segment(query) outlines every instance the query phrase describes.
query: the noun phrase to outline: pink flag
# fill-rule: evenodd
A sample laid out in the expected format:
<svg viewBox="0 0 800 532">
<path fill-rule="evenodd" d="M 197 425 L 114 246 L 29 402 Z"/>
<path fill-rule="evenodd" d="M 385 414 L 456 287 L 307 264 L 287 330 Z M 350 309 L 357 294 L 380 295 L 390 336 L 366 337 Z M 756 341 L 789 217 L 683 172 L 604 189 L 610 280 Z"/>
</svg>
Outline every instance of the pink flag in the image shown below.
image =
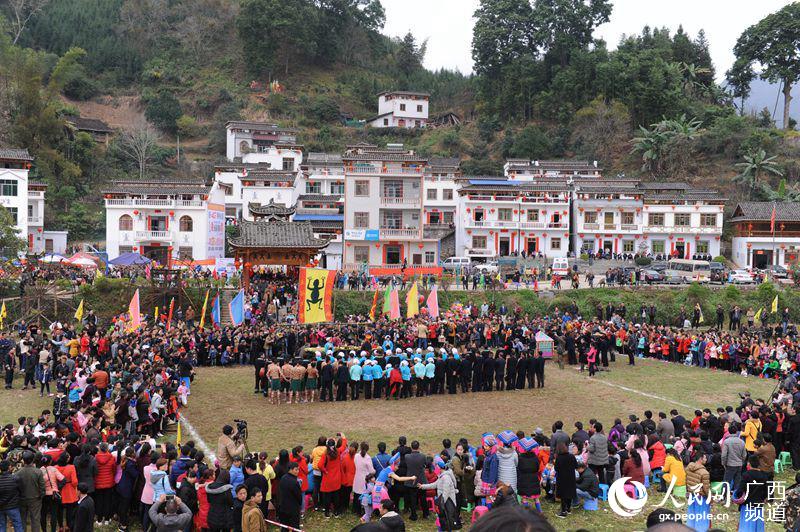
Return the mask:
<svg viewBox="0 0 800 532">
<path fill-rule="evenodd" d="M 128 331 L 134 331 L 140 328 L 142 323 L 141 321 L 140 306 L 139 290 L 137 289 L 129 305 L 128 314 Z"/>
<path fill-rule="evenodd" d="M 434 319 L 439 317 L 438 291 L 435 285 L 431 291 L 427 299 L 427 307 L 429 315 Z"/>
<path fill-rule="evenodd" d="M 399 319 L 401 316 L 399 298 L 399 292 L 397 289 L 393 289 L 390 294 L 390 319 Z"/>
</svg>

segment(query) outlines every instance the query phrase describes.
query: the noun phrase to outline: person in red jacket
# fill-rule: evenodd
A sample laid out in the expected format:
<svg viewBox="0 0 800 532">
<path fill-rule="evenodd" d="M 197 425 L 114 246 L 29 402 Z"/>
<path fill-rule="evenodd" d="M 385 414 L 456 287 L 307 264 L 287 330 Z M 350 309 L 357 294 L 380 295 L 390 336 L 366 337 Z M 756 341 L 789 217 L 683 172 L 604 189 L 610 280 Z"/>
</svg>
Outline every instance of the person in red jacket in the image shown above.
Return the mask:
<svg viewBox="0 0 800 532">
<path fill-rule="evenodd" d="M 666 459 L 666 449 L 656 434 L 650 434 L 648 437 L 648 444 L 647 448 L 650 459 L 650 466 L 651 472 L 662 469 Z"/>
<path fill-rule="evenodd" d="M 330 518 L 330 509 L 333 505 L 335 518 L 339 516 L 339 507 L 337 499 L 339 491 L 342 486 L 342 478 L 340 454 L 336 448 L 336 442 L 332 439 L 328 439 L 326 443 L 326 450 L 319 463 L 319 468 L 322 473 L 322 478 L 320 488 L 321 503 L 326 518 Z"/>
<path fill-rule="evenodd" d="M 341 483 L 342 485 L 339 492 L 339 503 L 340 511 L 344 513 L 350 504 L 350 500 L 355 474 L 355 466 L 354 459 L 355 455 L 358 450 L 358 442 L 352 442 L 346 450 L 341 455 L 341 470 L 342 476 Z"/>
<path fill-rule="evenodd" d="M 198 511 L 194 516 L 194 523 L 196 530 L 206 530 L 209 528 L 207 519 L 210 506 L 207 496 L 206 490 L 206 486 L 214 481 L 214 470 L 210 468 L 205 470 L 204 470 L 198 482 L 199 487 L 197 491 L 198 503 Z"/>
<path fill-rule="evenodd" d="M 389 392 L 386 397 L 387 401 L 391 396 L 396 400 L 399 398 L 399 394 L 402 383 L 402 376 L 399 368 L 393 368 L 388 363 L 386 368 L 390 370 L 389 377 Z"/>
<path fill-rule="evenodd" d="M 303 448 L 300 444 L 292 449 L 289 461 L 297 463 L 299 467 L 298 478 L 301 484 L 301 493 L 304 494 L 308 491 L 309 487 L 308 476 L 308 458 L 302 453 Z M 303 495 L 301 510 L 301 519 L 304 514 L 306 509 L 305 506 L 306 499 Z"/>
<path fill-rule="evenodd" d="M 95 458 L 97 465 L 95 480 L 95 493 L 93 497 L 96 505 L 96 517 L 98 522 L 107 526 L 110 522 L 114 514 L 112 498 L 115 484 L 116 465 L 116 460 L 113 454 L 109 453 L 108 444 L 104 442 L 99 445 L 99 450 Z"/>
</svg>

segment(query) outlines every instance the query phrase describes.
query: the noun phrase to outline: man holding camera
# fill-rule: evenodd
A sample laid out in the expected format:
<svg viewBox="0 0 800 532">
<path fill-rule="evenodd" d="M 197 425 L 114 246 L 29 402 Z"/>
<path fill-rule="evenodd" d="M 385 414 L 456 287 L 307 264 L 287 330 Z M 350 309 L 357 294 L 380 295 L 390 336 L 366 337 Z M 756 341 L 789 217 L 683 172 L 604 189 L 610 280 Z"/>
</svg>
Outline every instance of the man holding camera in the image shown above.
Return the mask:
<svg viewBox="0 0 800 532">
<path fill-rule="evenodd" d="M 235 442 L 234 438 L 236 435 L 233 427 L 229 425 L 225 425 L 222 430 L 223 433 L 218 440 L 217 454 L 217 458 L 220 468 L 226 470 L 230 469 L 235 456 L 242 456 L 245 452 L 245 443 L 242 438 Z"/>
</svg>

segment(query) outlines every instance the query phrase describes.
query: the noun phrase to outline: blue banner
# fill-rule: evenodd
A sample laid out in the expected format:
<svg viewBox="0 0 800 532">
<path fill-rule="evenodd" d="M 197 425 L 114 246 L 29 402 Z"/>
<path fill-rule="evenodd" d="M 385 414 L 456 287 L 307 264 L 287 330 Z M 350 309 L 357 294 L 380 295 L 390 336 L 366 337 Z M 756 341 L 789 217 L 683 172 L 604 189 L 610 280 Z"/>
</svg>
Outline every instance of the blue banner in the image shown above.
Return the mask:
<svg viewBox="0 0 800 532">
<path fill-rule="evenodd" d="M 220 303 L 219 294 L 218 292 L 212 303 L 211 311 L 211 315 L 213 324 L 219 326 L 221 323 L 221 318 Z"/>
<path fill-rule="evenodd" d="M 244 320 L 244 290 L 240 290 L 237 294 L 231 301 L 229 305 L 230 310 L 231 320 L 234 326 L 240 325 Z"/>
</svg>

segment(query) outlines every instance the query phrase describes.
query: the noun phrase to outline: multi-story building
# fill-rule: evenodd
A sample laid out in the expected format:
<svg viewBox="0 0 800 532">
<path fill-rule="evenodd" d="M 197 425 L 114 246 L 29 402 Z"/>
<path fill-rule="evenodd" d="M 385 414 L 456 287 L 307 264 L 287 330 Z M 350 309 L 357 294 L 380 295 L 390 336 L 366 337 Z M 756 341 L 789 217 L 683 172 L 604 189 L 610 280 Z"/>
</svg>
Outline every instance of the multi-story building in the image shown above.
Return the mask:
<svg viewBox="0 0 800 532">
<path fill-rule="evenodd" d="M 342 158 L 344 166 L 345 184 L 344 225 L 344 267 L 357 268 L 364 264 L 397 268 L 404 264 L 413 267 L 434 266 L 439 262 L 438 238 L 425 238 L 423 231 L 424 216 L 423 203 L 424 180 L 428 165 L 427 159 L 399 145 L 390 145 L 383 149 L 366 143 L 348 147 Z"/>
<path fill-rule="evenodd" d="M 418 128 L 423 127 L 427 124 L 429 113 L 429 104 L 430 94 L 422 92 L 402 91 L 387 91 L 379 94 L 378 115 L 366 120 L 370 126 L 381 128 L 389 127 L 408 128 Z"/>
<path fill-rule="evenodd" d="M 484 257 L 507 256 L 520 253 L 533 254 L 541 253 L 551 257 L 566 256 L 569 251 L 569 230 L 570 188 L 564 180 L 512 180 L 501 177 L 465 178 L 459 192 L 460 200 L 459 221 L 457 225 L 456 254 L 475 258 Z"/>
<path fill-rule="evenodd" d="M 8 210 L 14 221 L 18 236 L 28 242 L 28 252 L 37 254 L 46 253 L 62 253 L 66 252 L 67 231 L 48 230 L 44 229 L 45 195 L 47 187 L 45 183 L 31 180 L 29 175 L 33 162 L 33 158 L 26 149 L 0 148 L 0 204 Z"/>
<path fill-rule="evenodd" d="M 225 196 L 218 183 L 199 178 L 178 179 L 174 178 L 151 178 L 113 182 L 104 193 L 106 212 L 106 243 L 108 255 L 112 259 L 126 252 L 137 252 L 166 266 L 175 260 L 184 261 L 223 258 L 225 249 Z"/>
<path fill-rule="evenodd" d="M 602 169 L 598 167 L 597 161 L 561 160 L 543 160 L 507 159 L 504 165 L 504 175 L 512 179 L 553 178 L 598 178 L 602 176 Z"/>
<path fill-rule="evenodd" d="M 458 190 L 461 185 L 459 181 L 462 176 L 460 168 L 460 159 L 435 157 L 430 159 L 424 182 L 424 225 L 431 228 L 440 227 L 454 227 L 458 216 L 459 197 Z"/>
<path fill-rule="evenodd" d="M 725 199 L 717 191 L 696 189 L 685 183 L 647 183 L 640 184 L 644 190 L 643 207 L 642 234 L 640 243 L 634 246 L 636 252 L 645 252 L 654 255 L 668 254 L 673 257 L 690 259 L 699 256 L 716 258 L 720 253 Z"/>
<path fill-rule="evenodd" d="M 602 252 L 613 253 L 637 253 L 636 239 L 642 236 L 642 221 L 643 191 L 638 180 L 618 180 L 589 178 L 573 180 L 573 222 L 572 226 L 573 248 L 578 254 Z"/>
<path fill-rule="evenodd" d="M 249 162 L 253 163 L 262 162 L 261 154 L 268 154 L 273 153 L 272 148 L 282 145 L 292 145 L 296 143 L 296 129 L 282 127 L 272 123 L 245 121 L 231 121 L 226 124 L 226 155 L 229 161 L 239 160 L 243 162 Z M 273 168 L 282 168 L 282 166 L 273 166 Z"/>
<path fill-rule="evenodd" d="M 769 265 L 780 265 L 786 267 L 797 262 L 800 257 L 800 202 L 742 202 L 737 205 L 730 220 L 733 230 L 732 243 L 732 259 L 739 267 L 762 269 Z"/>
</svg>

